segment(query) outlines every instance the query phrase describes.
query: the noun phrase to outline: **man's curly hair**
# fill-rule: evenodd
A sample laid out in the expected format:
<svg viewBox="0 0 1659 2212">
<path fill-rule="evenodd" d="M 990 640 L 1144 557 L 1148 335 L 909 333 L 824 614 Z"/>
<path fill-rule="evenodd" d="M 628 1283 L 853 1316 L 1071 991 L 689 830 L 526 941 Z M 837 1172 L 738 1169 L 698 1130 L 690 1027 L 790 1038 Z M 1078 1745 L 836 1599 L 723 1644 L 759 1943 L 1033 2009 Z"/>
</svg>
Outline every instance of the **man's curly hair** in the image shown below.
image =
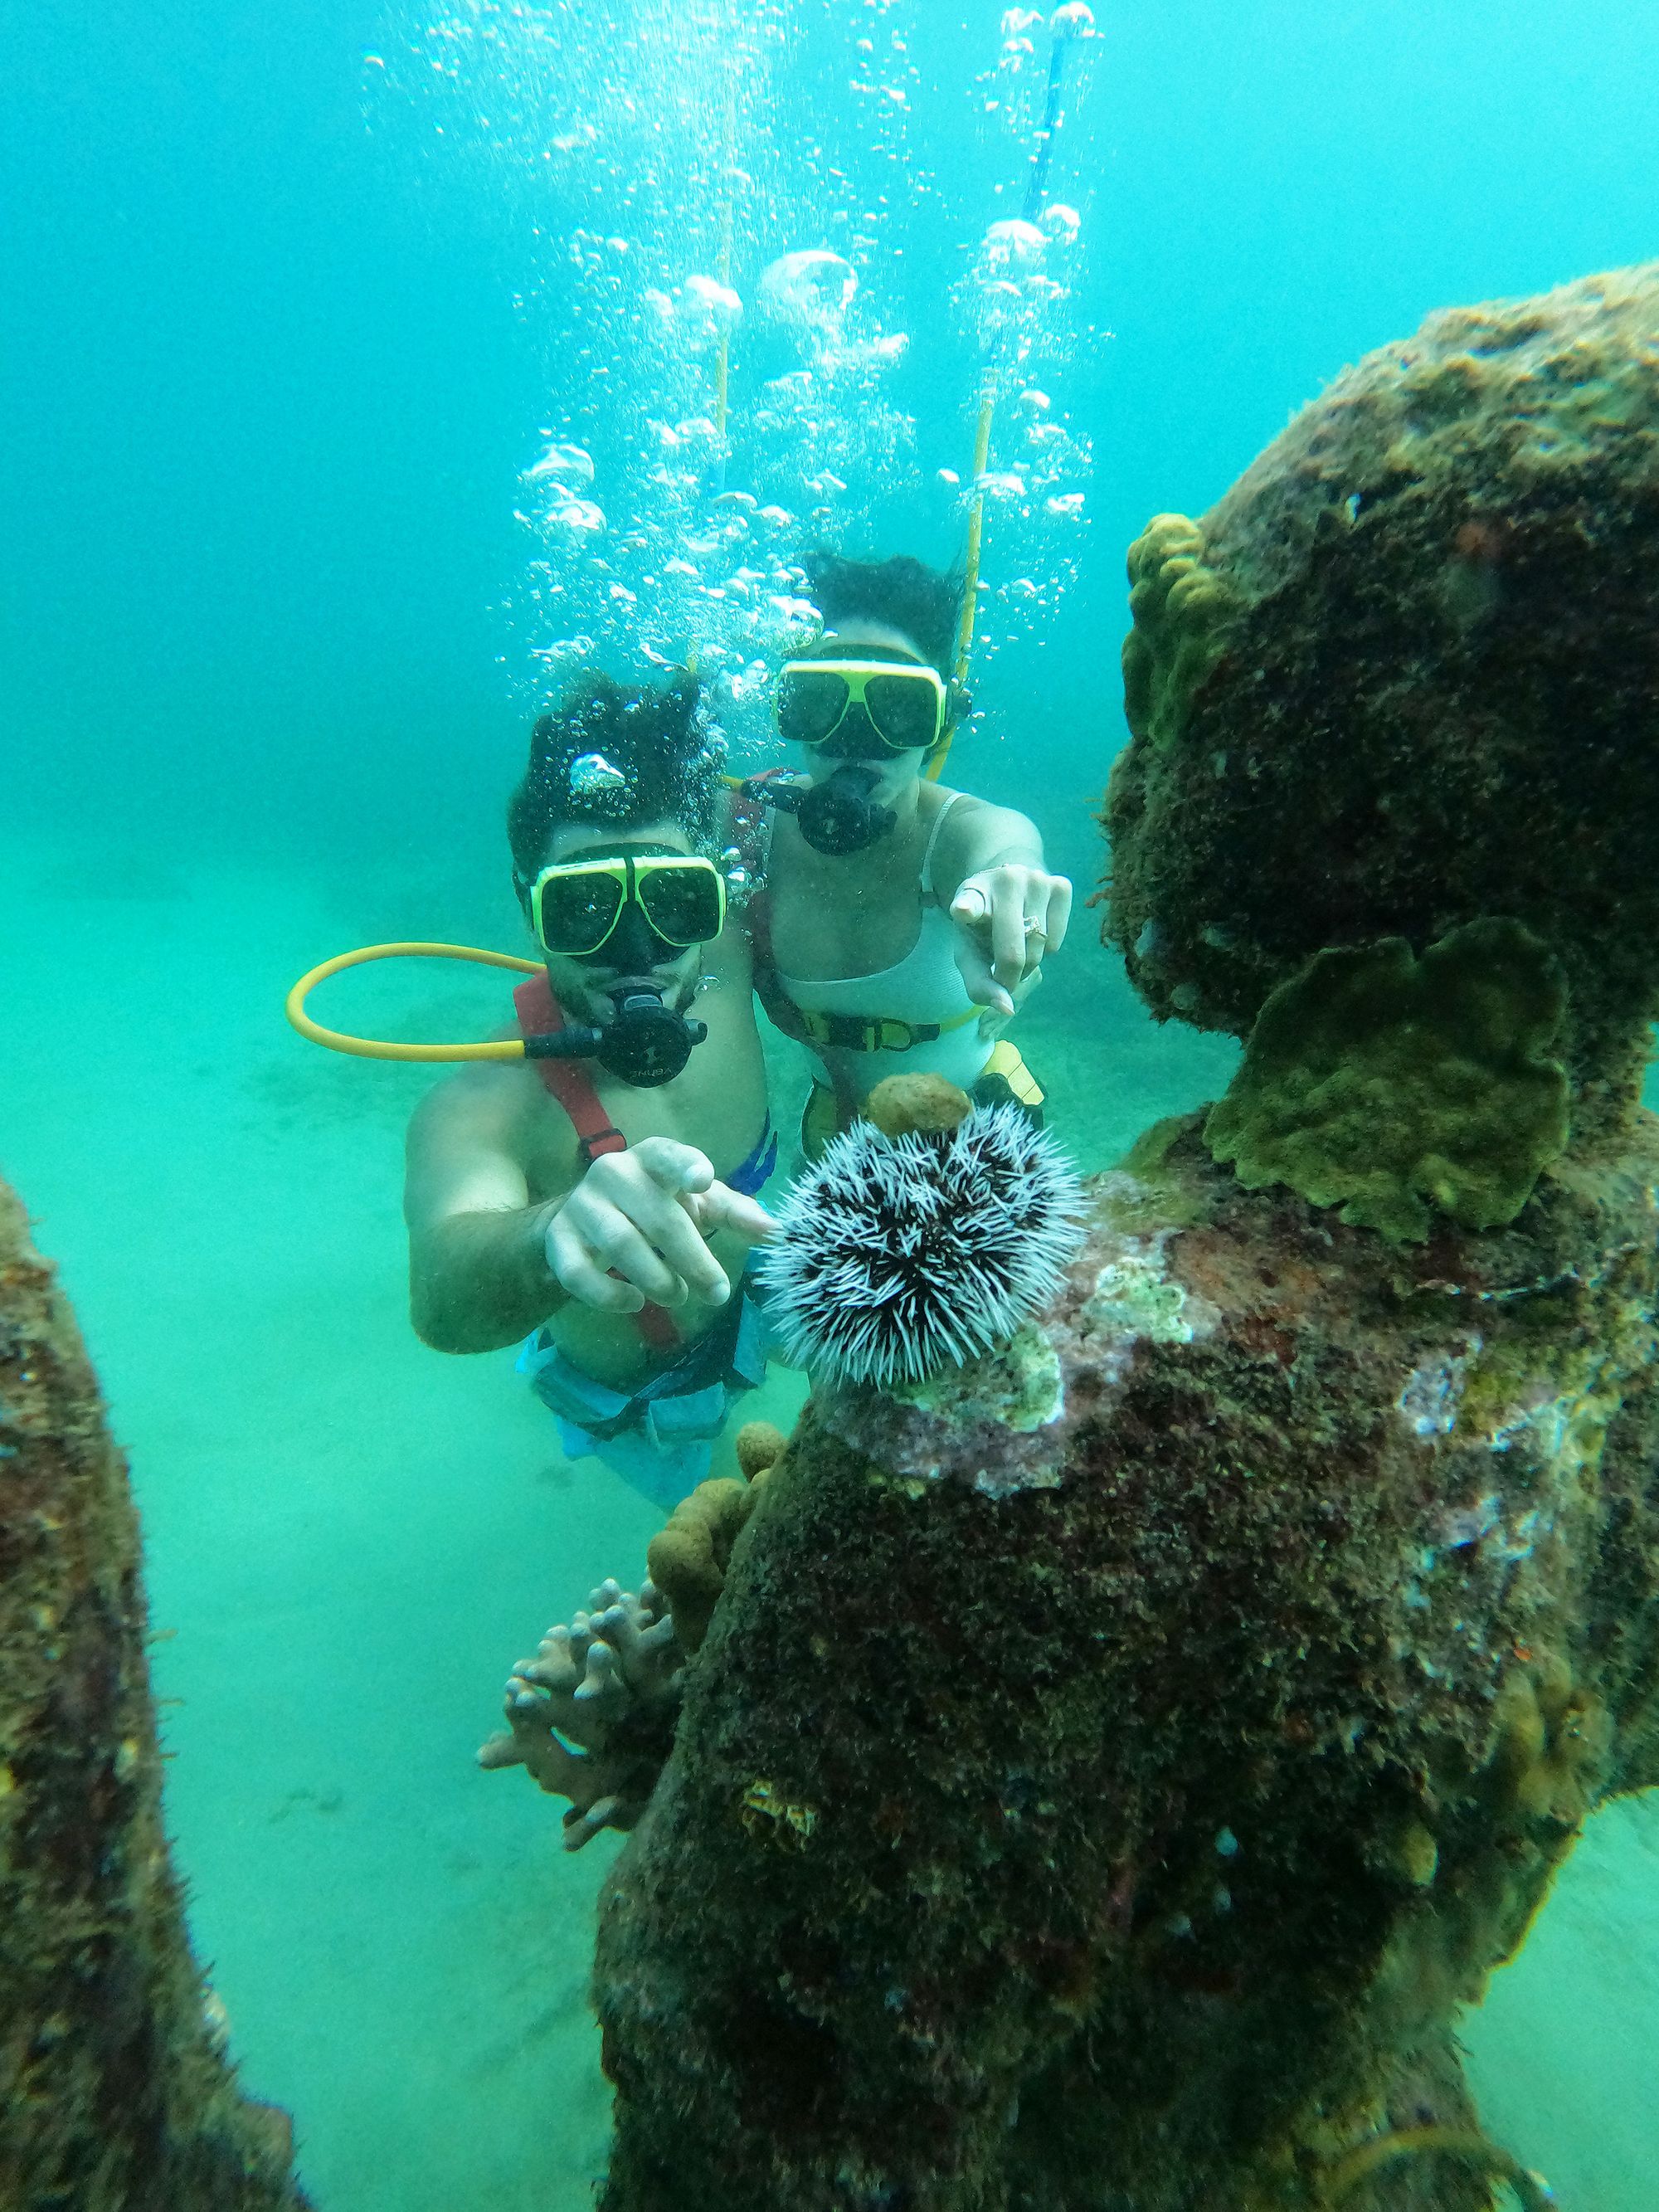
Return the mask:
<svg viewBox="0 0 1659 2212">
<path fill-rule="evenodd" d="M 536 720 L 526 774 L 508 799 L 507 819 L 515 884 L 521 900 L 543 866 L 554 830 L 569 821 L 621 830 L 669 817 L 681 823 L 697 848 L 710 847 L 715 836 L 720 787 L 717 763 L 700 724 L 700 684 L 693 675 L 682 671 L 661 690 L 619 683 L 599 672 L 585 672 L 570 685 L 554 710 Z M 583 756 L 596 753 L 623 775 L 623 785 L 573 790 L 572 769 Z"/>
</svg>

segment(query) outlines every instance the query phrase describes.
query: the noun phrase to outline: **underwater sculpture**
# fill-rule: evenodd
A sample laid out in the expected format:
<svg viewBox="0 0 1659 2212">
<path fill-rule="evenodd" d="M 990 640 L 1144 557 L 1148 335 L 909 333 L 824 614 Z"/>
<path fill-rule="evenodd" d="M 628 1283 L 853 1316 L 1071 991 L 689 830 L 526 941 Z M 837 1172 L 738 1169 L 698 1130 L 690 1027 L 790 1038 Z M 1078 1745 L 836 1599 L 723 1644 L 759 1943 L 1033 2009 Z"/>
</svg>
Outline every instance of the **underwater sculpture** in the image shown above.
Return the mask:
<svg viewBox="0 0 1659 2212">
<path fill-rule="evenodd" d="M 1478 2212 L 1501 2181 L 1532 2212 L 1544 2188 L 1479 2130 L 1453 2039 L 1457 2013 L 1518 1945 L 1588 1814 L 1611 1794 L 1659 1783 L 1659 1136 L 1636 1096 L 1659 991 L 1659 270 L 1648 268 L 1526 301 L 1443 314 L 1338 380 L 1200 524 L 1162 517 L 1132 555 L 1135 628 L 1124 657 L 1132 744 L 1113 774 L 1109 928 L 1153 1009 L 1249 1036 L 1227 1098 L 1153 1130 L 1094 1190 L 1090 1232 L 1045 1313 L 986 1356 L 922 1382 L 821 1382 L 732 1547 L 665 1769 L 605 1890 L 595 1984 L 617 2117 L 607 2212 Z"/>
<path fill-rule="evenodd" d="M 160 1757 L 144 1654 L 146 1631 L 137 1528 L 123 1458 L 109 1437 L 94 1376 L 51 1266 L 31 1246 L 24 1209 L 0 1180 L 0 2206 L 82 2212 L 301 2212 L 286 2114 L 242 2099 L 224 2053 L 222 2018 L 191 1954 L 161 1821 Z"/>
</svg>

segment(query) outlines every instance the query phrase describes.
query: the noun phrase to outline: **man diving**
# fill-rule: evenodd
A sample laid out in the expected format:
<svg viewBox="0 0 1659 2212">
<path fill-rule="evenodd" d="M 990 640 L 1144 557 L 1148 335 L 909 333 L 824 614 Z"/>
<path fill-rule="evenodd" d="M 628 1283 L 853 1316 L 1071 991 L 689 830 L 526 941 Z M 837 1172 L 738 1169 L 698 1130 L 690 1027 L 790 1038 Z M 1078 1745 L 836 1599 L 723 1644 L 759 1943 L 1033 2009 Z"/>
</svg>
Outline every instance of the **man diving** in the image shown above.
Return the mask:
<svg viewBox="0 0 1659 2212">
<path fill-rule="evenodd" d="M 585 677 L 535 726 L 527 770 L 507 807 L 515 889 L 546 965 L 515 993 L 520 1031 L 529 1038 L 579 1023 L 597 1031 L 592 1057 L 476 1063 L 440 1084 L 418 1107 L 408 1130 L 406 1194 L 413 1324 L 434 1349 L 468 1353 L 525 1341 L 520 1364 L 556 1415 L 570 1457 L 596 1454 L 667 1510 L 702 1480 L 732 1403 L 765 1376 L 765 1330 L 743 1279 L 749 1247 L 769 1233 L 769 1218 L 755 1199 L 775 1163 L 746 937 L 726 916 L 725 882 L 707 854 L 720 846 L 725 792 L 698 723 L 698 685 L 684 677 L 656 691 Z"/>
<path fill-rule="evenodd" d="M 816 1075 L 801 1133 L 809 1156 L 852 1120 L 877 1083 L 898 1072 L 935 1072 L 982 1101 L 1016 1099 L 1036 1114 L 1042 1095 L 1002 1030 L 1064 939 L 1073 897 L 1069 881 L 1046 870 L 1041 836 L 1027 817 L 925 778 L 963 706 L 948 674 L 959 617 L 959 587 L 908 556 L 866 564 L 822 555 L 809 568 L 808 591 L 824 623 L 820 641 L 781 671 L 775 696 L 778 730 L 805 755 L 805 782 L 773 772 L 750 783 L 777 809 L 764 890 L 750 908 L 759 991 L 773 1023 L 809 1047 Z"/>
</svg>

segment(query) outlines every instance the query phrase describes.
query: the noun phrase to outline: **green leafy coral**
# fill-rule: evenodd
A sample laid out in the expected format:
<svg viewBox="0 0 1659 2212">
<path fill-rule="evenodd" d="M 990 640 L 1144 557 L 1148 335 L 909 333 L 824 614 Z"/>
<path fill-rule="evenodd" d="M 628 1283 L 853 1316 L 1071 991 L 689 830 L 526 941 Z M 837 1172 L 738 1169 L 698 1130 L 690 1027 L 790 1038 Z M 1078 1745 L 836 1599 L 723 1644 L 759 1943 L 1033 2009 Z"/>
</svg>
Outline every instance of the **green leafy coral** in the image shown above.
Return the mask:
<svg viewBox="0 0 1659 2212">
<path fill-rule="evenodd" d="M 1450 932 L 1417 959 L 1404 939 L 1389 938 L 1365 947 L 1324 949 L 1267 999 L 1236 1077 L 1206 1120 L 1205 1143 L 1250 1188 L 1283 1182 L 1316 1206 L 1340 1205 L 1345 1223 L 1376 1229 L 1394 1242 L 1423 1241 L 1431 1225 L 1431 1203 L 1464 1227 L 1483 1230 L 1512 1221 L 1567 1139 L 1569 1087 L 1563 1065 L 1550 1054 L 1565 1016 L 1566 988 L 1560 964 L 1536 937 L 1514 921 L 1486 917 Z"/>
</svg>

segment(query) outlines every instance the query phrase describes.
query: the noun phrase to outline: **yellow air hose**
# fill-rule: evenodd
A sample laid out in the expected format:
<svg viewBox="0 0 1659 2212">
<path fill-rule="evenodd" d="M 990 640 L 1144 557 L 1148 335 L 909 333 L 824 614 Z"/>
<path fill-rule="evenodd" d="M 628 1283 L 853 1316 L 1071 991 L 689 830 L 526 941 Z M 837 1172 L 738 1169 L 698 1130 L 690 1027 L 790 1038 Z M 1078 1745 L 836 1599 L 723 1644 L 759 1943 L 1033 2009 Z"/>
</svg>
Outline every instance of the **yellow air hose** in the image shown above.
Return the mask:
<svg viewBox="0 0 1659 2212">
<path fill-rule="evenodd" d="M 294 985 L 285 1001 L 286 1015 L 295 1029 L 309 1041 L 335 1051 L 359 1057 L 422 1063 L 522 1060 L 526 1053 L 522 1037 L 447 1044 L 405 1043 L 362 1037 L 324 1027 L 306 1012 L 307 997 L 318 986 L 344 969 L 386 958 L 423 957 L 464 961 L 533 975 L 540 972 L 541 963 L 488 950 L 436 942 L 398 941 L 370 945 L 336 956 L 312 969 Z"/>
<path fill-rule="evenodd" d="M 988 467 L 997 392 L 995 369 L 988 368 L 984 380 L 972 459 L 970 501 L 963 564 L 963 600 L 952 667 L 953 682 L 959 688 L 964 684 L 970 661 L 976 614 L 976 600 L 982 538 L 984 496 L 983 480 Z M 954 728 L 949 725 L 923 771 L 927 780 L 939 781 L 949 754 Z"/>
<path fill-rule="evenodd" d="M 998 390 L 998 364 L 992 358 L 986 362 L 972 458 L 970 499 L 963 563 L 963 596 L 952 672 L 958 691 L 964 685 L 971 657 L 983 530 L 984 488 Z M 1086 8 L 1079 10 L 1061 8 L 1050 18 L 1050 55 L 1044 106 L 1023 201 L 1022 219 L 1030 225 L 1039 222 L 1047 197 L 1050 160 L 1063 119 L 1061 100 L 1065 62 L 1071 45 L 1079 37 L 1092 34 L 1092 20 Z M 939 781 L 949 755 L 953 731 L 948 727 L 923 771 L 928 780 Z"/>
</svg>

